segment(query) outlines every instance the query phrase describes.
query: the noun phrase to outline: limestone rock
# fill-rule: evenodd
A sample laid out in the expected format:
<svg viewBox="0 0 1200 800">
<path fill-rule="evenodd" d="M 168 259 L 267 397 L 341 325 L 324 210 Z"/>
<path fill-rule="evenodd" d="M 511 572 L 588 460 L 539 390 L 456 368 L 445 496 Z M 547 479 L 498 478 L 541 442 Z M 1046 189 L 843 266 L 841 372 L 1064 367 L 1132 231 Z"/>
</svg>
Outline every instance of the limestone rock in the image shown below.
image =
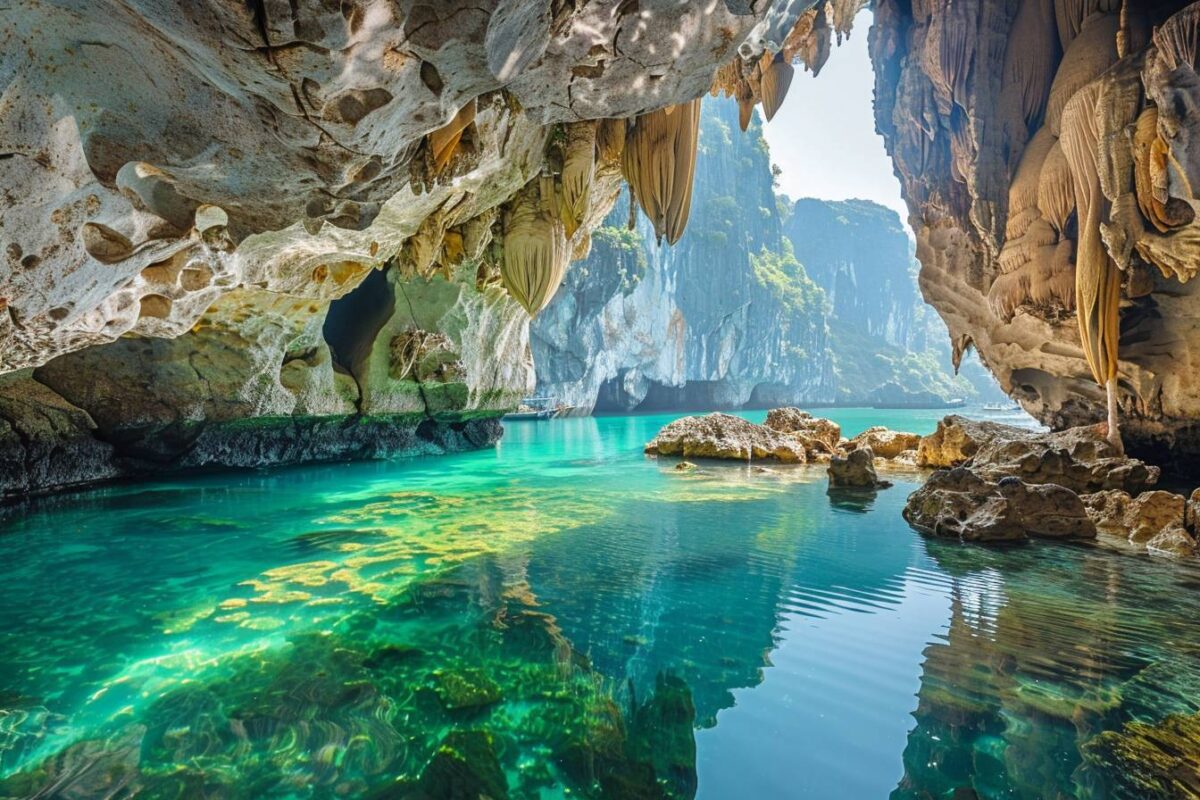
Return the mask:
<svg viewBox="0 0 1200 800">
<path fill-rule="evenodd" d="M 1125 511 L 1124 525 L 1131 543 L 1146 543 L 1170 525 L 1182 526 L 1184 521 L 1185 497 L 1165 491 L 1148 491 L 1131 500 Z"/>
<path fill-rule="evenodd" d="M 1132 493 L 1139 493 L 1157 482 L 1161 470 L 1118 452 L 1096 427 L 1079 427 L 1053 433 L 1043 433 L 987 422 L 977 422 L 953 415 L 941 420 L 935 433 L 922 439 L 918 449 L 918 463 L 923 466 L 943 467 L 965 464 L 986 480 L 994 482 L 1005 476 L 1015 476 L 1028 483 L 1055 483 L 1080 493 L 1089 493 L 1107 489 L 1120 489 Z"/>
<path fill-rule="evenodd" d="M 1123 530 L 1125 523 L 1125 516 L 1132 498 L 1129 493 L 1122 490 L 1103 490 L 1098 492 L 1082 494 L 1081 498 L 1089 515 L 1100 531 L 1119 532 Z"/>
<path fill-rule="evenodd" d="M 1197 551 L 1197 541 L 1181 524 L 1176 522 L 1166 526 L 1146 542 L 1146 549 L 1149 554 L 1174 557 L 1193 557 Z"/>
<path fill-rule="evenodd" d="M 28 375 L 28 371 L 0 377 L 0 501 L 26 497 L 50 489 L 61 489 L 118 476 L 120 472 L 114 461 L 114 448 L 94 436 L 96 424 L 88 414 Z"/>
<path fill-rule="evenodd" d="M 830 419 L 815 417 L 810 413 L 794 407 L 783 407 L 769 410 L 764 425 L 769 428 L 784 433 L 794 434 L 805 443 L 806 450 L 831 453 L 838 449 L 841 438 L 841 427 Z"/>
<path fill-rule="evenodd" d="M 956 538 L 965 541 L 1020 541 L 1029 537 L 1063 539 L 1088 539 L 1096 537 L 1096 528 L 1078 495 L 1066 488 L 1052 484 L 1034 485 L 1012 477 L 1003 478 L 997 483 L 987 481 L 965 466 L 935 471 L 923 487 L 910 495 L 903 513 L 905 519 L 917 530 L 933 536 Z"/>
<path fill-rule="evenodd" d="M 961 465 L 973 456 L 983 441 L 1001 435 L 1018 433 L 1018 429 L 989 422 L 979 422 L 955 415 L 951 415 L 938 422 L 935 432 L 922 438 L 917 447 L 918 453 L 917 459 L 920 466 L 943 469 Z"/>
<path fill-rule="evenodd" d="M 787 463 L 806 463 L 804 447 L 789 436 L 738 417 L 721 413 L 684 417 L 667 424 L 644 449 L 647 454 L 655 455 L 740 460 L 745 461 L 769 459 Z"/>
<path fill-rule="evenodd" d="M 869 448 L 877 458 L 888 459 L 894 459 L 906 451 L 918 449 L 922 437 L 916 434 L 894 431 L 882 426 L 874 426 L 865 430 L 849 440 L 848 447 L 852 449 Z"/>
<path fill-rule="evenodd" d="M 834 455 L 831 459 L 827 470 L 830 488 L 886 488 L 891 486 L 890 482 L 879 480 L 874 464 L 874 456 L 870 447 L 862 446 L 844 455 Z"/>
</svg>

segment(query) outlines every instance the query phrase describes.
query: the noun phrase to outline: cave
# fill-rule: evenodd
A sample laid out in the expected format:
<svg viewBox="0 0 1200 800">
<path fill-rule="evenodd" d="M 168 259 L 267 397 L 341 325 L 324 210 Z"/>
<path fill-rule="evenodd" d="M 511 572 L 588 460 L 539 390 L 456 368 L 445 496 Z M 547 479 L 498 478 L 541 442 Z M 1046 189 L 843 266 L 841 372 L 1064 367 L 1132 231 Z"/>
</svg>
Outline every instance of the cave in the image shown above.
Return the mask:
<svg viewBox="0 0 1200 800">
<path fill-rule="evenodd" d="M 359 366 L 369 353 L 379 331 L 393 313 L 395 298 L 394 292 L 385 269 L 371 270 L 361 283 L 344 296 L 330 302 L 322 327 L 322 335 L 329 346 L 335 366 L 350 374 L 354 374 Z"/>
</svg>

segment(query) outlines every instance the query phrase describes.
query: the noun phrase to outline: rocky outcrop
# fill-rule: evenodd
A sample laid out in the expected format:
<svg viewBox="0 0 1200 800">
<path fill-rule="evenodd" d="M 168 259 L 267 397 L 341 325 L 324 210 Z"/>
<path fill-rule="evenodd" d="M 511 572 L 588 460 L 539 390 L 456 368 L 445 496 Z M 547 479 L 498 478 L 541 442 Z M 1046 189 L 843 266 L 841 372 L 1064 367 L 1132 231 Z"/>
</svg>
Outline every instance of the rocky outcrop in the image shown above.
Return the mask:
<svg viewBox="0 0 1200 800">
<path fill-rule="evenodd" d="M 1029 537 L 1060 539 L 1088 539 L 1096 537 L 1096 528 L 1078 495 L 1066 488 L 1052 484 L 1032 485 L 1014 477 L 1006 477 L 995 483 L 985 480 L 970 469 L 959 467 L 935 472 L 922 487 L 910 496 L 903 512 L 904 518 L 915 528 L 930 535 L 982 542 L 1009 542 L 1022 541 Z"/>
<path fill-rule="evenodd" d="M 879 480 L 875 467 L 875 456 L 869 446 L 862 446 L 844 455 L 834 455 L 830 460 L 827 471 L 830 489 L 878 489 L 891 487 L 891 482 Z"/>
<path fill-rule="evenodd" d="M 876 70 L 876 120 L 898 172 L 916 235 L 922 293 L 948 324 L 956 362 L 972 346 L 1009 392 L 1043 422 L 1058 429 L 1104 420 L 1105 393 L 1100 384 L 1114 371 L 1124 435 L 1131 450 L 1157 458 L 1200 451 L 1200 397 L 1191 363 L 1200 347 L 1200 335 L 1190 323 L 1200 305 L 1194 283 L 1199 225 L 1194 213 L 1196 100 L 1195 34 L 1200 7 L 1186 2 L 1130 3 L 996 2 L 992 0 L 923 4 L 886 0 L 877 4 L 870 49 Z"/>
<path fill-rule="evenodd" d="M 673 456 L 749 461 L 756 460 L 774 460 L 784 463 L 805 463 L 806 455 L 803 444 L 794 438 L 736 416 L 720 413 L 710 415 L 683 417 L 668 424 L 645 446 L 645 452 L 650 455 Z"/>
<path fill-rule="evenodd" d="M 916 450 L 920 443 L 922 437 L 912 433 L 894 431 L 882 426 L 872 426 L 849 440 L 846 447 L 852 450 L 867 448 L 873 452 L 874 457 L 885 459 L 895 459 L 903 453 Z"/>
<path fill-rule="evenodd" d="M 1120 490 L 1109 490 L 1081 496 L 1089 515 L 1101 532 L 1123 540 L 1135 549 L 1158 555 L 1183 556 L 1195 555 L 1197 549 L 1195 520 L 1188 517 L 1186 510 L 1188 501 L 1181 495 L 1162 490 L 1148 491 L 1134 497 Z"/>
<path fill-rule="evenodd" d="M 806 450 L 813 452 L 834 452 L 839 446 L 841 439 L 841 427 L 837 423 L 825 418 L 814 417 L 811 413 L 794 407 L 784 407 L 769 410 L 763 425 L 769 428 L 784 433 L 791 434 L 805 443 Z"/>
<path fill-rule="evenodd" d="M 1117 489 L 1137 493 L 1156 483 L 1160 475 L 1160 469 L 1119 453 L 1096 427 L 1080 427 L 1054 433 L 1043 433 L 995 423 L 974 421 L 952 414 L 939 422 L 935 433 L 923 438 L 918 447 L 918 465 L 941 468 L 965 465 L 986 480 L 995 481 L 1006 476 L 1015 476 L 1028 483 L 1040 484 L 1055 483 L 1080 493 Z"/>
<path fill-rule="evenodd" d="M 922 438 L 917 454 L 920 464 L 952 467 L 935 471 L 924 486 L 909 497 L 903 516 L 920 532 L 975 541 L 1015 541 L 1030 536 L 1048 538 L 1094 538 L 1098 529 L 1104 542 L 1156 555 L 1191 556 L 1197 552 L 1197 531 L 1192 501 L 1179 494 L 1150 488 L 1159 478 L 1159 469 L 1117 453 L 1096 427 L 1075 428 L 1056 433 L 1042 433 L 950 416 L 941 421 L 935 434 Z"/>
</svg>

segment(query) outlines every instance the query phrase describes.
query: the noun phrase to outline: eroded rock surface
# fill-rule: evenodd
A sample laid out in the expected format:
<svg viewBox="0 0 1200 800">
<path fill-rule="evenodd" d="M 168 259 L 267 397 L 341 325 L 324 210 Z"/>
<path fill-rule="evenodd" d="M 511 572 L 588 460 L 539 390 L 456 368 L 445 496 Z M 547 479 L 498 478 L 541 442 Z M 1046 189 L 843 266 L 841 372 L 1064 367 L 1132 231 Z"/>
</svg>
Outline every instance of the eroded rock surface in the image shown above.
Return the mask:
<svg viewBox="0 0 1200 800">
<path fill-rule="evenodd" d="M 720 413 L 706 415 L 683 417 L 668 424 L 645 447 L 646 454 L 692 458 L 709 458 L 747 461 L 756 460 L 774 460 L 784 463 L 806 463 L 806 454 L 803 444 L 794 438 L 736 416 Z"/>
<path fill-rule="evenodd" d="M 935 471 L 923 487 L 910 496 L 903 513 L 905 519 L 921 532 L 940 537 L 958 538 L 964 541 L 997 542 L 1022 541 L 1029 537 L 1060 539 L 1088 539 L 1096 537 L 1096 528 L 1078 495 L 1066 488 L 1052 484 L 1034 485 L 1013 477 L 1002 478 L 998 483 L 985 480 L 967 467 Z"/>
<path fill-rule="evenodd" d="M 784 433 L 792 434 L 803 441 L 808 452 L 821 451 L 832 453 L 838 449 L 841 438 L 841 428 L 837 423 L 825 418 L 815 417 L 809 412 L 793 407 L 784 407 L 769 410 L 764 423 L 766 427 Z"/>
<path fill-rule="evenodd" d="M 840 454 L 832 456 L 827 470 L 830 488 L 865 488 L 874 489 L 891 487 L 891 482 L 879 480 L 875 467 L 875 456 L 869 446 L 861 446 L 844 455 Z"/>
<path fill-rule="evenodd" d="M 876 458 L 895 459 L 904 452 L 917 449 L 922 438 L 917 434 L 894 431 L 882 426 L 872 426 L 849 440 L 847 444 L 848 449 L 870 448 Z"/>
<path fill-rule="evenodd" d="M 1138 494 L 1158 481 L 1160 469 L 1119 453 L 1095 426 L 1073 428 L 1060 432 L 1044 433 L 996 423 L 974 421 L 952 414 L 939 422 L 936 432 L 922 439 L 918 448 L 918 463 L 923 466 L 942 468 L 965 465 L 985 480 L 996 481 L 1009 475 L 1033 484 L 1054 483 L 1080 493 L 1089 493 L 1112 488 Z"/>
</svg>

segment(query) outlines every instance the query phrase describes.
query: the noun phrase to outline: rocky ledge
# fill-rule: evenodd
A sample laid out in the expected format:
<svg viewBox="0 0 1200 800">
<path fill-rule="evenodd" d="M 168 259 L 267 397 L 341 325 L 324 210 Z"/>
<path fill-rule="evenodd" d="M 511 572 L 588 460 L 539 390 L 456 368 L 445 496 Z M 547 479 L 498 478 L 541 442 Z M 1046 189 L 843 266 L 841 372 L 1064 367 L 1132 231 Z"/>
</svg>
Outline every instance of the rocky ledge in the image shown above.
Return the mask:
<svg viewBox="0 0 1200 800">
<path fill-rule="evenodd" d="M 199 420 L 146 425 L 141 429 L 105 430 L 87 413 L 37 381 L 26 380 L 19 389 L 0 396 L 0 503 L 122 478 L 149 477 L 166 473 L 226 468 L 257 468 L 267 466 L 445 453 L 490 446 L 499 440 L 502 430 L 497 413 L 427 415 L 418 413 L 368 415 L 350 414 L 313 416 L 283 415 L 221 421 Z"/>
<path fill-rule="evenodd" d="M 1101 426 L 1078 427 L 1055 433 L 1043 433 L 951 416 L 939 423 L 937 431 L 919 442 L 917 464 L 937 468 L 924 486 L 909 497 L 903 516 L 915 529 L 930 535 L 985 542 L 1018 542 L 1029 538 L 1090 539 L 1154 554 L 1186 556 L 1196 553 L 1198 491 L 1189 499 L 1171 492 L 1152 489 L 1160 477 L 1160 469 L 1119 453 L 1107 440 Z"/>
</svg>

